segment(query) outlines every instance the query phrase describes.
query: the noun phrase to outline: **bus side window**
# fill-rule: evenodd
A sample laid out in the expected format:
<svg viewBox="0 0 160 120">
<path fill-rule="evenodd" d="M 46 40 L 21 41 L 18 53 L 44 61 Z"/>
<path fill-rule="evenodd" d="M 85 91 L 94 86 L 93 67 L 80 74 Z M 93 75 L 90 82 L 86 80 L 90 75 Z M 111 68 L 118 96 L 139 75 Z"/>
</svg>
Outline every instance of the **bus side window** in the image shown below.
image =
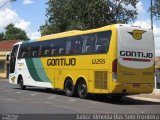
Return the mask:
<svg viewBox="0 0 160 120">
<path fill-rule="evenodd" d="M 38 57 L 38 51 L 33 51 L 32 53 L 32 57 Z"/>
<path fill-rule="evenodd" d="M 73 39 L 71 43 L 71 54 L 78 54 L 79 42 L 80 41 L 76 40 Z"/>
<path fill-rule="evenodd" d="M 20 47 L 18 57 L 18 59 L 25 58 L 29 57 L 28 56 L 28 45 L 23 45 L 23 43 Z"/>
<path fill-rule="evenodd" d="M 101 38 L 103 37 L 99 38 L 98 37 L 98 41 L 95 47 L 96 47 L 95 50 L 96 53 L 102 53 L 107 51 L 106 47 L 107 49 L 106 42 L 106 38 Z"/>
<path fill-rule="evenodd" d="M 64 55 L 65 53 L 65 49 L 63 48 L 59 48 L 59 55 Z"/>
<path fill-rule="evenodd" d="M 86 49 L 85 48 L 86 53 L 91 53 L 92 51 L 92 50 L 91 46 L 87 46 L 85 47 Z"/>
<path fill-rule="evenodd" d="M 69 54 L 71 54 L 71 41 L 69 41 L 71 40 L 67 41 L 66 48 L 66 52 L 67 56 Z"/>
<path fill-rule="evenodd" d="M 46 49 L 45 52 L 45 56 L 49 56 L 50 54 L 50 50 Z"/>
<path fill-rule="evenodd" d="M 46 42 L 41 42 L 41 56 L 43 57 L 52 55 L 51 54 L 51 41 L 44 41 Z"/>
<path fill-rule="evenodd" d="M 111 35 L 111 31 L 107 31 L 103 32 L 96 33 L 97 35 L 97 40 L 95 46 L 95 53 L 107 53 L 109 48 L 110 41 Z"/>
<path fill-rule="evenodd" d="M 93 34 L 89 35 L 87 35 L 83 36 L 83 53 L 93 53 L 94 51 L 95 46 L 96 36 Z"/>
<path fill-rule="evenodd" d="M 83 53 L 83 49 L 82 51 L 83 45 L 83 38 L 82 40 L 81 36 L 74 36 L 76 37 L 72 37 L 70 38 L 71 42 L 70 49 L 71 47 L 70 51 L 70 55 L 71 54 L 75 55 L 73 54 L 79 54 Z"/>
<path fill-rule="evenodd" d="M 54 40 L 53 41 L 52 40 L 50 44 L 51 48 L 51 56 L 54 56 L 59 54 L 59 49 L 58 51 L 59 47 L 59 44 L 56 43 L 59 41 Z"/>
<path fill-rule="evenodd" d="M 21 58 L 26 58 L 27 56 L 27 52 L 22 52 Z"/>
<path fill-rule="evenodd" d="M 102 48 L 102 46 L 100 45 L 96 45 L 96 52 L 99 52 Z"/>
<path fill-rule="evenodd" d="M 65 39 L 55 39 L 57 40 L 53 40 L 54 44 L 54 46 L 52 50 L 55 49 L 56 49 L 56 53 L 57 51 L 56 55 L 65 55 L 66 53 L 66 48 L 65 50 L 66 46 L 66 42 Z"/>
<path fill-rule="evenodd" d="M 83 47 L 83 40 L 81 39 L 79 39 L 77 43 L 78 49 L 77 53 L 80 54 L 82 53 Z M 79 38 L 80 38 L 80 37 L 79 36 Z"/>
<path fill-rule="evenodd" d="M 51 51 L 51 55 L 56 55 L 57 53 L 57 49 L 52 49 Z"/>
<path fill-rule="evenodd" d="M 37 43 L 34 43 L 30 44 L 30 45 L 29 49 L 30 47 L 29 53 L 30 51 L 30 57 L 39 57 L 39 55 L 40 45 Z"/>
</svg>

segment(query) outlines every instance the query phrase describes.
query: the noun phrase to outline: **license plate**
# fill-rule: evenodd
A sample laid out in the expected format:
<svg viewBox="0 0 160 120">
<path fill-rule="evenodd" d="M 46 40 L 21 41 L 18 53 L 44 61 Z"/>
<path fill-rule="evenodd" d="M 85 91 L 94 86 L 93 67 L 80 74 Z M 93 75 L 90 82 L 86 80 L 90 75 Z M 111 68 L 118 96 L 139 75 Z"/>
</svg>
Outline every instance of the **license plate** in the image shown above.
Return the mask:
<svg viewBox="0 0 160 120">
<path fill-rule="evenodd" d="M 133 88 L 140 88 L 140 84 L 133 84 Z"/>
</svg>

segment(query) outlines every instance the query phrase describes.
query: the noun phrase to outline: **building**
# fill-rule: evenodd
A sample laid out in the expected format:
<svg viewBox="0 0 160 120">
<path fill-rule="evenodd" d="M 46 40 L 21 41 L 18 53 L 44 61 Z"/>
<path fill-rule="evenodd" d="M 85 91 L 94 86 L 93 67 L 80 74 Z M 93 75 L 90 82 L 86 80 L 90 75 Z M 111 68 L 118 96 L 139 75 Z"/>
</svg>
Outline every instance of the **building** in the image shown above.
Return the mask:
<svg viewBox="0 0 160 120">
<path fill-rule="evenodd" d="M 156 76 L 155 83 L 155 87 L 158 89 L 160 89 L 160 56 L 156 56 L 155 59 L 155 69 L 156 67 L 155 72 Z"/>
<path fill-rule="evenodd" d="M 20 41 L 21 40 L 2 40 L 4 41 L 0 41 L 0 78 L 6 78 L 8 73 L 9 68 L 9 64 L 10 63 L 6 62 L 6 58 L 7 54 L 9 54 L 12 48 L 13 44 L 14 44 Z"/>
<path fill-rule="evenodd" d="M 156 56 L 155 59 L 155 65 L 156 67 L 160 67 L 160 56 Z"/>
</svg>

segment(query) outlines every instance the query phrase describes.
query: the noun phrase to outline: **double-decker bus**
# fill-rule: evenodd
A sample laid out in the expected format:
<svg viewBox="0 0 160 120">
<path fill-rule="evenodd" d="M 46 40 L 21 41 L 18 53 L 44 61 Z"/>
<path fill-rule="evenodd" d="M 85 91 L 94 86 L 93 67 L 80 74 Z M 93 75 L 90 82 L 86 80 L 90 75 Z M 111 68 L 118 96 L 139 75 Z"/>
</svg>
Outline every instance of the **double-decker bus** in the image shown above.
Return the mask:
<svg viewBox="0 0 160 120">
<path fill-rule="evenodd" d="M 53 88 L 57 89 L 64 90 L 67 96 L 73 96 L 77 93 L 80 98 L 86 98 L 89 93 L 96 94 L 106 94 L 116 96 L 122 96 L 128 94 L 150 93 L 153 91 L 154 81 L 154 61 L 155 53 L 153 32 L 149 29 L 122 24 L 116 24 L 114 25 L 106 26 L 100 28 L 82 31 L 78 31 L 78 30 L 43 36 L 37 40 L 33 40 L 25 41 L 14 44 L 11 52 L 10 67 L 9 82 L 13 84 L 19 84 L 20 88 L 24 89 L 28 86 L 35 86 L 47 88 Z"/>
</svg>

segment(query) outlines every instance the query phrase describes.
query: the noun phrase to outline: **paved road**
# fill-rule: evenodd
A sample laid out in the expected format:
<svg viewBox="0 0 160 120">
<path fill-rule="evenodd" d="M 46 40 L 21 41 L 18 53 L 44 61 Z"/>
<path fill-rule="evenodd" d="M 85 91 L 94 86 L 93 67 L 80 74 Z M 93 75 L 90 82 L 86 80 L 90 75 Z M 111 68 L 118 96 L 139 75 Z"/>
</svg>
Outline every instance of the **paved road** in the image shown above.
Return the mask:
<svg viewBox="0 0 160 120">
<path fill-rule="evenodd" d="M 133 114 L 138 113 L 136 114 L 151 113 L 159 113 L 160 115 L 160 103 L 151 102 L 139 100 L 134 99 L 127 97 L 122 98 L 120 101 L 114 101 L 104 96 L 100 96 L 92 97 L 86 100 L 75 97 L 68 97 L 64 95 L 64 92 L 60 91 L 53 90 L 51 91 L 46 91 L 46 89 L 40 88 L 31 87 L 26 90 L 20 90 L 18 86 L 16 85 L 9 84 L 7 80 L 0 80 L 0 114 L 6 113 L 17 114 L 91 114 L 96 113 L 107 114 L 111 113 L 122 114 Z"/>
</svg>

